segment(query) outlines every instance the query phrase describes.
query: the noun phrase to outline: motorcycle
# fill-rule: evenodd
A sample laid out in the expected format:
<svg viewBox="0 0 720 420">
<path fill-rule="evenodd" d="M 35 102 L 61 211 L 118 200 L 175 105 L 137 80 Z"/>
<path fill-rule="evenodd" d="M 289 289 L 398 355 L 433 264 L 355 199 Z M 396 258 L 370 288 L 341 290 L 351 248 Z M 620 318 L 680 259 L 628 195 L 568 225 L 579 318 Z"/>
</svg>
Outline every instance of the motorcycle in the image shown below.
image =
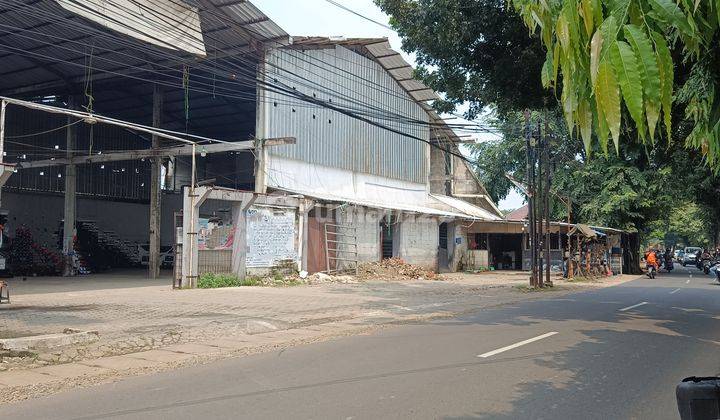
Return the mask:
<svg viewBox="0 0 720 420">
<path fill-rule="evenodd" d="M 712 260 L 706 259 L 702 261 L 702 269 L 705 275 L 709 274 L 710 270 L 710 269 L 714 264 L 715 263 L 710 261 Z"/>
<path fill-rule="evenodd" d="M 653 265 L 649 264 L 645 267 L 647 268 L 647 272 L 646 275 L 651 279 L 655 279 L 656 273 L 656 267 Z"/>
<path fill-rule="evenodd" d="M 673 270 L 674 266 L 672 259 L 670 259 L 665 261 L 664 267 L 667 272 L 671 272 Z"/>
</svg>

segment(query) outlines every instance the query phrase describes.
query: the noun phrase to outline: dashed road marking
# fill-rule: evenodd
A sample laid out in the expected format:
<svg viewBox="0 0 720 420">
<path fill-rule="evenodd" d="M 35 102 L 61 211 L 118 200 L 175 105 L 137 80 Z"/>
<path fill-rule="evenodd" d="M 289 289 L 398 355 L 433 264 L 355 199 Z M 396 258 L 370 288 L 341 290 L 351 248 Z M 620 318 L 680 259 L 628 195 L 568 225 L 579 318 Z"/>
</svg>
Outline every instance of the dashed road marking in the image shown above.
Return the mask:
<svg viewBox="0 0 720 420">
<path fill-rule="evenodd" d="M 641 306 L 648 304 L 648 302 L 643 302 L 630 306 L 629 306 L 618 310 L 621 312 L 627 311 L 638 307 Z"/>
<path fill-rule="evenodd" d="M 690 283 L 690 279 L 689 278 L 686 282 L 686 284 L 689 284 Z"/>
<path fill-rule="evenodd" d="M 533 338 L 532 338 L 504 347 L 485 353 L 476 356 L 484 359 L 485 358 L 490 357 L 497 354 L 520 347 L 545 338 L 558 334 L 558 332 L 549 332 Z"/>
<path fill-rule="evenodd" d="M 678 288 L 674 290 L 669 293 L 672 294 L 676 293 L 682 289 Z"/>
</svg>

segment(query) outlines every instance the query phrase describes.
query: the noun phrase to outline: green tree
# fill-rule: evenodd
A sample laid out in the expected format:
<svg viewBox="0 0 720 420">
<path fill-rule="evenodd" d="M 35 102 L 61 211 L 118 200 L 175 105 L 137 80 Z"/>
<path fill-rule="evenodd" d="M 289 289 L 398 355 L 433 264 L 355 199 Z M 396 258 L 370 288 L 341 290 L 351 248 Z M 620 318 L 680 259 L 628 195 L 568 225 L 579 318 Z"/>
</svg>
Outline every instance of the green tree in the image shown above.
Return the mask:
<svg viewBox="0 0 720 420">
<path fill-rule="evenodd" d="M 490 108 L 495 112 L 502 139 L 473 146 L 479 174 L 495 201 L 504 198 L 512 187 L 505 173 L 524 181 L 525 165 L 522 109 L 533 109 L 533 127 L 547 115 L 556 137 L 552 145 L 555 152 L 554 191 L 572 197 L 575 221 L 620 227 L 648 234 L 657 220 L 665 220 L 673 208 L 692 201 L 712 217 L 704 225 L 717 238 L 720 215 L 720 181 L 708 171 L 707 161 L 713 163 L 712 138 L 705 135 L 711 129 L 717 82 L 717 43 L 714 16 L 705 22 L 697 17 L 717 9 L 708 2 L 678 0 L 513 0 L 510 6 L 502 0 L 375 0 L 391 18 L 391 23 L 403 39 L 403 49 L 416 55 L 419 66 L 418 75 L 429 85 L 444 94 L 446 100 L 436 105 L 442 112 L 462 103 L 469 104 L 469 119 Z M 699 152 L 686 150 L 680 142 L 653 146 L 651 139 L 671 135 L 697 145 Z M 695 19 L 691 35 L 672 28 L 679 16 L 672 5 L 677 3 L 686 20 Z M 554 199 L 555 218 L 565 219 L 565 208 Z M 606 154 L 611 133 L 619 153 Z M 594 88 L 602 84 L 606 89 L 596 98 Z M 686 13 L 689 2 L 698 5 L 692 14 Z M 703 57 L 691 53 L 703 49 Z M 526 24 L 537 30 L 529 32 Z"/>
<path fill-rule="evenodd" d="M 474 118 L 488 106 L 492 105 L 500 115 L 525 108 L 540 109 L 547 103 L 554 107 L 555 101 L 551 92 L 543 89 L 540 74 L 545 58 L 545 53 L 538 39 L 531 36 L 517 13 L 510 9 L 505 0 L 375 0 L 379 7 L 390 16 L 391 23 L 403 40 L 403 49 L 416 54 L 417 73 L 427 84 L 445 95 L 445 101 L 435 104 L 440 111 L 452 111 L 456 105 L 463 103 L 469 104 L 468 118 Z"/>
<path fill-rule="evenodd" d="M 617 152 L 623 131 L 631 127 L 634 134 L 643 142 L 654 142 L 662 121 L 666 139 L 672 139 L 673 99 L 682 109 L 678 112 L 693 125 L 684 138 L 687 144 L 701 151 L 708 163 L 720 171 L 720 95 L 715 95 L 720 85 L 718 74 L 720 67 L 720 0 L 512 0 L 526 24 L 539 36 L 547 52 L 541 75 L 544 85 L 556 87 L 560 92 L 560 100 L 570 131 L 579 131 L 589 151 L 594 132 L 602 150 L 607 151 L 609 138 L 613 139 Z"/>
</svg>

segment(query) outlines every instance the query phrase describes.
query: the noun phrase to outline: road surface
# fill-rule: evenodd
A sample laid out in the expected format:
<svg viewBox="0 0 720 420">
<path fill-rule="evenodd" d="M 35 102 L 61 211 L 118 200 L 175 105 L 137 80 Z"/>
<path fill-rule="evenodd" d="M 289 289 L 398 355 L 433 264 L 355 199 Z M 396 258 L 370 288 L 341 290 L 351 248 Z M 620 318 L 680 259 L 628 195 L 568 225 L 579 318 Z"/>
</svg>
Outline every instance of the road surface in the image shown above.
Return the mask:
<svg viewBox="0 0 720 420">
<path fill-rule="evenodd" d="M 629 282 L 619 286 L 555 298 L 550 291 L 546 299 L 479 312 L 470 316 L 424 324 L 391 328 L 372 335 L 352 337 L 159 374 L 128 379 L 115 383 L 0 407 L 1 419 L 220 419 L 224 418 L 277 419 L 485 418 L 490 419 L 678 419 L 673 387 L 685 376 L 719 374 L 720 368 L 720 285 L 698 271 L 685 270 L 678 265 L 675 274 Z"/>
</svg>

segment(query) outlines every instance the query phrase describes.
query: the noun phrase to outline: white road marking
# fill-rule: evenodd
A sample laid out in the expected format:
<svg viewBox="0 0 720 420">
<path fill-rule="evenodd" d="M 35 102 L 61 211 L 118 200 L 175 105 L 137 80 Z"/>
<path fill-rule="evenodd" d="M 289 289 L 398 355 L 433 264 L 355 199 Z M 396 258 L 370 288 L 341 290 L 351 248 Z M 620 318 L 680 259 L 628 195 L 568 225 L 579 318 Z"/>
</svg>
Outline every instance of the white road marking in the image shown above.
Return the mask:
<svg viewBox="0 0 720 420">
<path fill-rule="evenodd" d="M 670 292 L 670 294 L 673 294 L 681 290 L 682 289 L 678 288 Z"/>
<path fill-rule="evenodd" d="M 618 310 L 622 312 L 642 306 L 648 304 L 648 302 L 642 302 L 631 306 L 620 309 Z"/>
<path fill-rule="evenodd" d="M 558 332 L 548 332 L 548 333 L 516 343 L 502 348 L 498 349 L 482 354 L 481 354 L 476 357 L 485 358 L 490 357 L 497 354 L 520 347 L 533 342 L 558 334 Z"/>
<path fill-rule="evenodd" d="M 689 278 L 686 282 L 686 284 L 689 284 L 690 283 L 690 279 Z"/>
</svg>

